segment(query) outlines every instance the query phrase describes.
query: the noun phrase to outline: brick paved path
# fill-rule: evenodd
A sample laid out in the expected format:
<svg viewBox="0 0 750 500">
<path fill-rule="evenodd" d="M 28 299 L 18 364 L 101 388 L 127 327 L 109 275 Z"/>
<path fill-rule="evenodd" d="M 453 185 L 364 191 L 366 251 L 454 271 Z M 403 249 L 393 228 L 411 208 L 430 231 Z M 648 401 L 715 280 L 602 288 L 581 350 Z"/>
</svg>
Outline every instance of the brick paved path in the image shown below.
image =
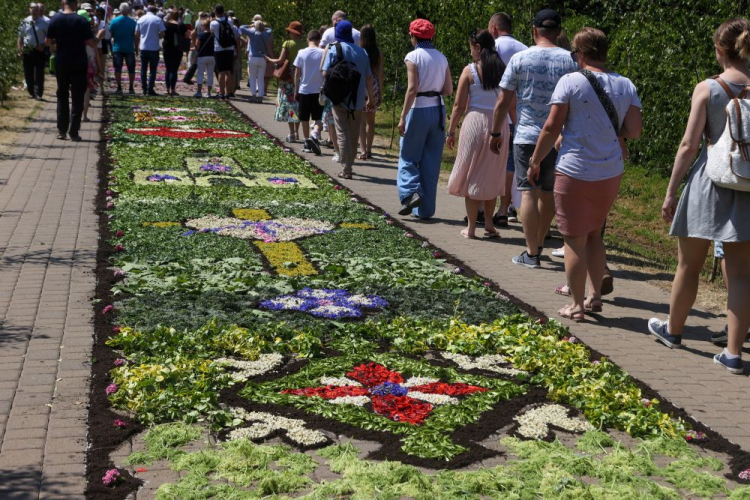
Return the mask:
<svg viewBox="0 0 750 500">
<path fill-rule="evenodd" d="M 691 317 L 684 335 L 685 350 L 670 350 L 655 341 L 647 332 L 646 321 L 651 316 L 667 317 L 669 295 L 648 283 L 616 279 L 614 294 L 605 298 L 604 313 L 589 322 L 577 325 L 566 321 L 572 332 L 590 346 L 606 355 L 633 376 L 644 381 L 677 406 L 685 409 L 698 420 L 719 432 L 731 441 L 750 451 L 750 378 L 731 374 L 712 363 L 712 356 L 721 350 L 709 342 L 710 332 L 723 328 L 723 319 L 697 310 Z M 436 214 L 431 224 L 400 217 L 401 221 L 439 247 L 455 256 L 518 298 L 552 317 L 565 302 L 563 297 L 554 294 L 554 288 L 565 282 L 562 259 L 543 259 L 543 270 L 532 270 L 511 264 L 511 257 L 520 253 L 525 244 L 520 224 L 512 224 L 510 228 L 501 230 L 502 240 L 469 241 L 459 235 L 465 214 L 463 199 L 448 195 L 445 187 L 440 187 Z M 399 203 L 395 186 L 397 158 L 385 158 L 376 150 L 376 160 L 354 164 L 355 179 L 341 182 L 358 194 L 392 214 L 397 214 Z M 273 121 L 272 99 L 266 98 L 266 105 L 235 102 L 236 106 L 276 137 L 283 138 L 288 134 L 287 124 Z M 301 153 L 302 144 L 289 146 L 334 177 L 341 169 L 331 161 L 331 149 L 325 149 L 322 157 Z M 554 246 L 562 246 L 561 240 L 555 240 Z M 615 278 L 623 274 L 615 271 Z"/>
<path fill-rule="evenodd" d="M 10 158 L 0 162 L 0 499 L 83 498 L 87 408 L 93 328 L 91 300 L 95 284 L 94 272 L 98 230 L 94 207 L 97 184 L 97 150 L 101 99 L 92 102 L 91 123 L 83 123 L 81 143 L 56 140 L 55 101 L 48 102 L 19 137 Z"/>
</svg>

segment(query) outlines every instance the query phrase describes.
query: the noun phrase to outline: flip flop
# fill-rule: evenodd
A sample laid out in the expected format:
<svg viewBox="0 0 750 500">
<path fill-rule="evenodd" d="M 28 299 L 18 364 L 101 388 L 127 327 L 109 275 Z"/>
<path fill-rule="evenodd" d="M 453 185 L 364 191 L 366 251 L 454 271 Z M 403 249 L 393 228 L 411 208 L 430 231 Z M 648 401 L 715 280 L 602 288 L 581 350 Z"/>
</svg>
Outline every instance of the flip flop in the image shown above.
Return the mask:
<svg viewBox="0 0 750 500">
<path fill-rule="evenodd" d="M 559 286 L 555 288 L 555 293 L 559 295 L 570 297 L 571 296 L 570 287 L 566 284 Z"/>
<path fill-rule="evenodd" d="M 487 239 L 494 239 L 499 238 L 501 237 L 499 232 L 495 231 L 490 232 L 486 231 L 484 233 L 484 237 Z"/>
<path fill-rule="evenodd" d="M 469 235 L 467 229 L 465 229 L 460 232 L 460 234 L 461 236 L 467 239 L 477 239 L 476 236 Z"/>
<path fill-rule="evenodd" d="M 575 312 L 571 312 L 571 306 L 566 306 L 557 312 L 559 316 L 566 319 L 569 319 L 577 323 L 579 323 L 585 320 L 585 313 L 582 311 Z"/>
</svg>

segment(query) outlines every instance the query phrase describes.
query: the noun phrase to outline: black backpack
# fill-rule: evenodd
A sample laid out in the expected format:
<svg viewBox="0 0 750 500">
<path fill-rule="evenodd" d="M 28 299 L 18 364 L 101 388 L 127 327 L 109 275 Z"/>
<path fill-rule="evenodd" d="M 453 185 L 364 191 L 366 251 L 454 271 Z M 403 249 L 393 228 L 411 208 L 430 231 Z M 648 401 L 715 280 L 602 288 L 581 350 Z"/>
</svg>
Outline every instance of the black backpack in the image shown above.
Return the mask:
<svg viewBox="0 0 750 500">
<path fill-rule="evenodd" d="M 219 45 L 223 48 L 235 47 L 235 34 L 227 19 L 219 22 L 220 26 L 219 31 L 219 38 L 218 36 Z"/>
<path fill-rule="evenodd" d="M 327 77 L 322 90 L 323 94 L 331 101 L 333 105 L 338 105 L 343 104 L 352 112 L 356 107 L 359 86 L 362 75 L 357 69 L 355 64 L 351 61 L 345 60 L 343 56 L 343 52 L 340 43 L 335 43 L 337 54 L 337 60 L 327 72 Z"/>
</svg>

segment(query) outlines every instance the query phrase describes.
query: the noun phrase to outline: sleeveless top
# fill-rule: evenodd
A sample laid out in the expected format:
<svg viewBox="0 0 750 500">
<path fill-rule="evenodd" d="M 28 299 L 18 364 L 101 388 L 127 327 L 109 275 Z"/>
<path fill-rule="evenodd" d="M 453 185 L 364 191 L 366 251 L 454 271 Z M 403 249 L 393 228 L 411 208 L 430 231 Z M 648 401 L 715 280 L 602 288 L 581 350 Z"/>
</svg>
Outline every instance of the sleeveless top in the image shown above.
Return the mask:
<svg viewBox="0 0 750 500">
<path fill-rule="evenodd" d="M 484 90 L 478 74 L 476 62 L 469 65 L 474 83 L 469 86 L 469 103 L 467 107 L 485 111 L 490 110 L 494 110 L 495 105 L 499 94 L 498 90 Z"/>
<path fill-rule="evenodd" d="M 705 170 L 707 159 L 707 146 L 704 145 L 702 152 L 692 168 L 680 199 L 670 233 L 672 236 L 697 238 L 725 242 L 740 242 L 750 240 L 750 192 L 744 192 L 718 187 L 707 176 Z M 710 93 L 707 111 L 707 131 L 710 142 L 715 143 L 721 136 L 726 125 L 726 107 L 730 100 L 718 82 L 709 78 L 708 82 Z M 743 86 L 727 82 L 735 96 L 742 90 Z"/>
</svg>

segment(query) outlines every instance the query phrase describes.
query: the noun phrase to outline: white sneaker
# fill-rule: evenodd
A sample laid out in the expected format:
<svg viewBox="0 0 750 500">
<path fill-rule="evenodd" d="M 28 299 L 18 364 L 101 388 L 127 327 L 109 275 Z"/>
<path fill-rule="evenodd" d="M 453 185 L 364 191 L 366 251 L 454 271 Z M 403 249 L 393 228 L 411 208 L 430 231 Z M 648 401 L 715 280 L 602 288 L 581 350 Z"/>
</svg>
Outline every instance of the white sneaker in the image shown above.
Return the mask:
<svg viewBox="0 0 750 500">
<path fill-rule="evenodd" d="M 335 153 L 334 154 L 332 157 L 332 162 L 337 163 L 341 162 L 340 161 L 340 157 L 339 154 Z"/>
<path fill-rule="evenodd" d="M 554 257 L 560 258 L 564 258 L 565 250 L 565 248 L 563 247 L 552 251 L 551 255 Z"/>
<path fill-rule="evenodd" d="M 286 137 L 286 142 L 291 143 L 295 142 L 296 136 L 292 134 L 291 134 Z"/>
</svg>

